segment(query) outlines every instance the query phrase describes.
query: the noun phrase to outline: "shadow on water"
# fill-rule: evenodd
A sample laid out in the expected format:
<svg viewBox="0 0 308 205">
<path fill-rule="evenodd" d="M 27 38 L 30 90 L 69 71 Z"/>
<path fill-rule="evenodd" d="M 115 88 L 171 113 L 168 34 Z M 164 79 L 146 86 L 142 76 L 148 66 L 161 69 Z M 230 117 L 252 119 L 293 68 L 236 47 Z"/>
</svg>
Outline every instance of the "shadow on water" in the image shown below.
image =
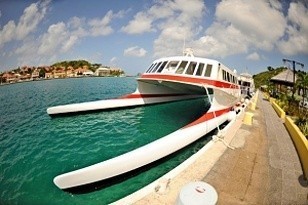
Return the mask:
<svg viewBox="0 0 308 205">
<path fill-rule="evenodd" d="M 215 130 L 214 130 L 191 144 L 165 157 L 141 167 L 114 177 L 106 179 L 96 182 L 72 188 L 64 189 L 64 191 L 74 194 L 85 194 L 101 190 L 120 183 L 137 176 L 170 160 L 171 160 L 182 153 L 188 150 L 193 149 L 192 154 L 199 150 L 205 145 L 204 142 L 210 136 L 214 134 Z M 178 102 L 166 103 L 162 103 L 165 105 L 150 105 L 152 106 L 156 106 L 155 109 L 144 109 L 144 115 L 158 115 L 157 121 L 159 117 L 163 117 L 165 121 L 177 119 L 185 117 L 185 121 L 183 121 L 183 126 L 195 120 L 200 117 L 207 112 L 210 107 L 207 97 L 202 99 L 198 99 L 188 100 Z M 142 124 L 141 126 L 152 126 L 150 125 Z M 155 110 L 155 113 L 152 111 Z M 196 150 L 196 146 L 198 147 Z"/>
</svg>

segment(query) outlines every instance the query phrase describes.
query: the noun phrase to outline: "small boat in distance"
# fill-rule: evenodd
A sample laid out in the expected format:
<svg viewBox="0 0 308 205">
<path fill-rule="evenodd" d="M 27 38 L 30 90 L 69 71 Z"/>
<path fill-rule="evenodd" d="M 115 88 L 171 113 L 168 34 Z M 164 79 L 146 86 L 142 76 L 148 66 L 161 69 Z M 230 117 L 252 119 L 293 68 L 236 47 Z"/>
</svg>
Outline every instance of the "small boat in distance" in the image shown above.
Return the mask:
<svg viewBox="0 0 308 205">
<path fill-rule="evenodd" d="M 155 60 L 141 77 L 137 79 L 138 86 L 135 92 L 117 99 L 106 100 L 53 107 L 47 109 L 48 114 L 53 115 L 58 114 L 89 111 L 97 109 L 99 110 L 120 108 L 181 100 L 207 97 L 211 103 L 211 107 L 199 118 L 187 125 L 159 139 L 139 148 L 111 159 L 77 170 L 62 174 L 54 178 L 54 182 L 59 188 L 73 192 L 78 189 L 93 184 L 95 187 L 97 182 L 109 184 L 113 179 L 117 180 L 132 172 L 157 161 L 183 148 L 192 143 L 216 128 L 223 123 L 234 119 L 236 115 L 232 109 L 236 103 L 240 101 L 241 93 L 236 72 L 228 68 L 218 61 L 205 58 L 200 58 L 193 55 L 192 50 L 188 50 L 184 56 L 177 56 L 162 58 Z"/>
</svg>

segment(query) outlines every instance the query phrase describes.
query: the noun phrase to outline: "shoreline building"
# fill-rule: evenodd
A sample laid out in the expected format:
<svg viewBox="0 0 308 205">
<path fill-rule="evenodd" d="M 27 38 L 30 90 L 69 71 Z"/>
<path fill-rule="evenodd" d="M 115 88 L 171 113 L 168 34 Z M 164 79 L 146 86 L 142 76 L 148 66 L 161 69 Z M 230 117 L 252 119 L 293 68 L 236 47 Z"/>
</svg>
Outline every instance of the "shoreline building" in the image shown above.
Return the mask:
<svg viewBox="0 0 308 205">
<path fill-rule="evenodd" d="M 113 76 L 119 76 L 124 73 L 123 72 L 120 68 L 114 68 L 106 66 L 102 66 L 98 68 L 97 68 L 94 74 L 96 76 L 104 77 Z"/>
</svg>

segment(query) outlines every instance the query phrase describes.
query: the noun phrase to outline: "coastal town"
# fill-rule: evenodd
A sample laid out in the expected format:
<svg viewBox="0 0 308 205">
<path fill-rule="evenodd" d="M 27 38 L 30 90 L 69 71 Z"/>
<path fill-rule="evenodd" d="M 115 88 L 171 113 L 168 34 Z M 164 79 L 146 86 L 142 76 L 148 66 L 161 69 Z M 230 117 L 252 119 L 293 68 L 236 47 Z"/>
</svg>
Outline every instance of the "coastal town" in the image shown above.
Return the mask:
<svg viewBox="0 0 308 205">
<path fill-rule="evenodd" d="M 121 77 L 125 76 L 125 72 L 121 68 L 102 65 L 100 64 L 90 64 L 89 62 L 82 60 L 77 61 L 65 61 L 54 64 L 50 66 L 23 66 L 13 70 L 7 71 L 0 73 L 0 85 L 11 84 L 15 83 L 42 80 L 54 79 L 73 78 L 90 76 L 103 77 L 108 77 L 112 76 L 117 77 Z"/>
</svg>

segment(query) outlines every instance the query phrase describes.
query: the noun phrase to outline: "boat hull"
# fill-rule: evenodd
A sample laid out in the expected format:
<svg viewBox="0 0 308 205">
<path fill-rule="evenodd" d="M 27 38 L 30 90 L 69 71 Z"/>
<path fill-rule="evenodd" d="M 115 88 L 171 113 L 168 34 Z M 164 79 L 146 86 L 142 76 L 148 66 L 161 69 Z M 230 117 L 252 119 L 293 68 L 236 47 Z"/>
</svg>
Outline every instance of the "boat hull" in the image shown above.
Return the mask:
<svg viewBox="0 0 308 205">
<path fill-rule="evenodd" d="M 54 178 L 54 182 L 60 189 L 67 190 L 89 185 L 99 181 L 100 182 L 109 181 L 122 175 L 133 171 L 152 163 L 165 157 L 185 147 L 203 136 L 217 127 L 217 126 L 230 119 L 230 108 L 222 110 L 211 112 L 206 113 L 196 121 L 166 136 L 144 146 L 127 153 L 94 165 L 60 175 Z"/>
<path fill-rule="evenodd" d="M 198 98 L 205 97 L 201 95 L 174 94 L 163 95 L 161 94 L 145 94 L 136 93 L 128 95 L 121 97 L 123 98 L 116 99 L 102 100 L 90 102 L 72 104 L 66 105 L 62 105 L 51 107 L 46 110 L 49 115 L 61 115 L 78 113 L 83 112 L 90 112 L 104 110 L 117 109 L 140 106 L 145 105 L 152 104 L 169 102 L 182 100 Z"/>
</svg>

